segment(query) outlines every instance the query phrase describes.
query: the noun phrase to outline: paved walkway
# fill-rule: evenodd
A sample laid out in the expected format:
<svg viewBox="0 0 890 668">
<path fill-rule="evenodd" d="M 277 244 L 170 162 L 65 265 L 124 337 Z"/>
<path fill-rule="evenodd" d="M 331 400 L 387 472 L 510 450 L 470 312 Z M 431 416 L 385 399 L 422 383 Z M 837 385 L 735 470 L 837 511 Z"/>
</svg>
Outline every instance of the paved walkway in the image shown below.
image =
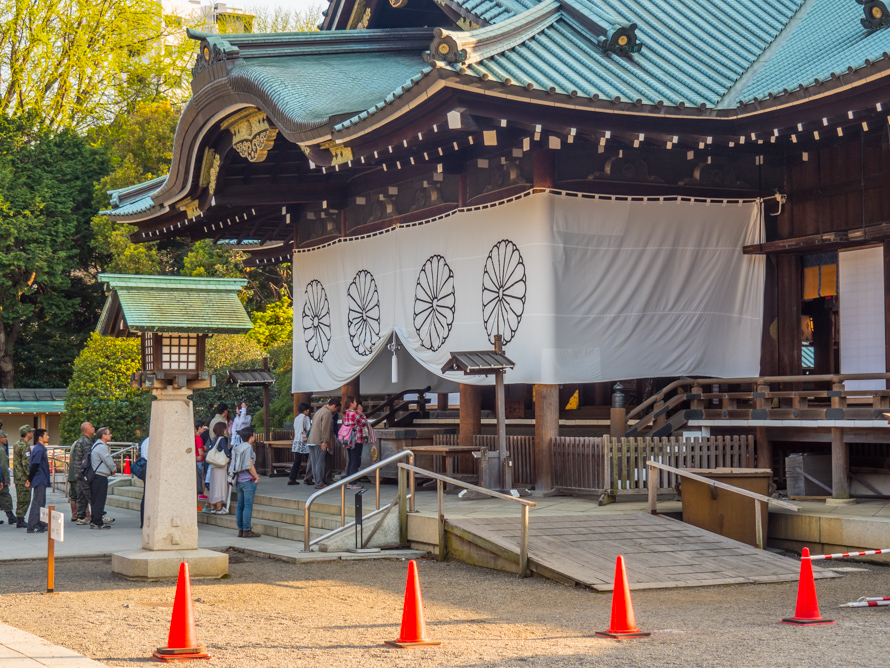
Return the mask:
<svg viewBox="0 0 890 668">
<path fill-rule="evenodd" d="M 93 660 L 60 646 L 54 645 L 39 637 L 10 626 L 0 623 L 0 665 L 4 668 L 100 668 L 106 665 Z"/>
</svg>

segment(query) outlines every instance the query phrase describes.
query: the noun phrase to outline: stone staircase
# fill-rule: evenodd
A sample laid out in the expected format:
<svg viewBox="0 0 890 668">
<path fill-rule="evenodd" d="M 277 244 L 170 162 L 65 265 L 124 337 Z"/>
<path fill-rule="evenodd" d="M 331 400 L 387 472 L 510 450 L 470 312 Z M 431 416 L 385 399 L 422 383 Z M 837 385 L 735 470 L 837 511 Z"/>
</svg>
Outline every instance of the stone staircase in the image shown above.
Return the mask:
<svg viewBox="0 0 890 668">
<path fill-rule="evenodd" d="M 253 530 L 262 535 L 298 541 L 304 540 L 304 501 L 257 494 L 254 500 L 252 519 Z M 143 492 L 142 482 L 135 478 L 131 480 L 123 479 L 112 482 L 108 490 L 107 506 L 139 511 Z M 313 506 L 313 510 L 310 527 L 310 535 L 313 540 L 340 526 L 340 508 L 338 504 L 316 502 Z M 233 491 L 229 515 L 214 515 L 198 511 L 198 522 L 230 529 L 235 533 L 238 531 L 234 512 L 237 504 L 237 493 Z M 346 523 L 351 521 L 355 510 L 351 507 L 346 507 Z"/>
</svg>

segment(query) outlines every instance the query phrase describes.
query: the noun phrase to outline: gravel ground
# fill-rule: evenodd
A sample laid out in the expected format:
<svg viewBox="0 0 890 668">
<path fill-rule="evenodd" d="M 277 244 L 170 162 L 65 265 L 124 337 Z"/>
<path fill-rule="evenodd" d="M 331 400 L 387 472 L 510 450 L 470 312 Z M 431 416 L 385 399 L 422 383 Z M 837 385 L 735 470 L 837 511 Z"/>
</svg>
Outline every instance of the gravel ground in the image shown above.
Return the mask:
<svg viewBox="0 0 890 668">
<path fill-rule="evenodd" d="M 837 620 L 837 626 L 793 627 L 777 623 L 794 612 L 796 584 L 748 585 L 636 592 L 632 595 L 639 627 L 652 632 L 651 639 L 614 641 L 592 638 L 593 631 L 608 628 L 611 595 L 572 588 L 542 579 L 525 579 L 457 563 L 419 562 L 419 569 L 429 634 L 444 643 L 440 648 L 401 650 L 384 647 L 381 641 L 398 636 L 407 561 L 323 562 L 298 565 L 232 554 L 231 579 L 192 582 L 199 636 L 218 667 L 293 666 L 488 666 L 495 667 L 594 666 L 819 666 L 832 665 L 884 666 L 889 649 L 890 608 L 836 609 L 837 604 L 866 596 L 890 595 L 890 568 L 871 566 L 838 579 L 816 581 L 822 614 Z M 45 561 L 4 563 L 0 572 L 0 620 L 113 666 L 146 665 L 153 649 L 166 643 L 175 585 L 166 583 L 132 583 L 110 575 L 110 559 L 57 561 L 56 595 L 34 593 L 45 586 Z"/>
</svg>

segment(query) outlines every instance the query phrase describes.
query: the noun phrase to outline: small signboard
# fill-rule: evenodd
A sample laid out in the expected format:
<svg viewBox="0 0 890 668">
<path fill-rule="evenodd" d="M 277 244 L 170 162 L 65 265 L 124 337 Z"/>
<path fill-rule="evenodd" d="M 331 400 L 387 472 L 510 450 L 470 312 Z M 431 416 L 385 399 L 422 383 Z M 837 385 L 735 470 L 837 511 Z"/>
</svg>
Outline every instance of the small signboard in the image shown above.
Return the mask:
<svg viewBox="0 0 890 668">
<path fill-rule="evenodd" d="M 50 529 L 50 537 L 55 541 L 64 542 L 64 533 L 65 517 L 62 512 L 53 511 L 51 516 Z"/>
<path fill-rule="evenodd" d="M 41 522 L 48 523 L 49 521 L 49 510 L 45 507 L 41 507 L 39 517 Z"/>
</svg>

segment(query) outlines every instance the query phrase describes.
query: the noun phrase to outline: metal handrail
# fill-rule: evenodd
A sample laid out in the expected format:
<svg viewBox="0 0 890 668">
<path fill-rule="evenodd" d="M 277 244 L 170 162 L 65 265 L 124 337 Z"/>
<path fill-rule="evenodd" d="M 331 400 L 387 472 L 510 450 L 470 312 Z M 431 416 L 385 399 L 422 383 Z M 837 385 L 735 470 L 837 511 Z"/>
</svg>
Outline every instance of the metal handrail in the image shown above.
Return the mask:
<svg viewBox="0 0 890 668">
<path fill-rule="evenodd" d="M 709 485 L 713 488 L 723 489 L 734 493 L 754 499 L 755 505 L 755 534 L 757 545 L 762 550 L 764 545 L 764 538 L 761 513 L 761 503 L 764 502 L 796 512 L 800 510 L 800 506 L 718 481 L 709 479 L 686 470 L 673 467 L 650 460 L 646 462 L 649 468 L 647 484 L 648 488 L 648 507 L 650 514 L 657 515 L 657 483 L 653 482 L 656 478 L 651 469 L 656 468 Z"/>
<path fill-rule="evenodd" d="M 303 552 L 310 552 L 312 546 L 324 540 L 332 534 L 355 525 L 355 521 L 347 524 L 345 520 L 345 497 L 346 485 L 363 477 L 372 472 L 376 473 L 376 510 L 362 517 L 372 517 L 390 508 L 395 500 L 383 509 L 380 508 L 380 469 L 386 466 L 407 458 L 410 463 L 414 463 L 414 454 L 409 450 L 403 450 L 388 458 L 380 461 L 352 475 L 342 479 L 312 494 L 307 500 L 304 507 L 304 543 Z M 316 499 L 335 490 L 340 488 L 340 504 L 341 526 L 313 540 L 310 537 L 310 530 L 311 508 Z M 410 494 L 406 496 L 410 499 L 410 512 L 415 512 L 415 478 L 412 472 L 411 479 Z M 400 484 L 400 502 L 404 502 L 406 495 L 401 495 L 402 489 Z"/>
<path fill-rule="evenodd" d="M 410 472 L 413 476 L 418 473 L 437 480 L 438 515 L 439 533 L 439 560 L 444 561 L 447 556 L 445 537 L 444 494 L 444 484 L 447 483 L 495 498 L 512 501 L 521 504 L 520 550 L 519 557 L 519 577 L 526 577 L 528 570 L 528 530 L 529 518 L 528 513 L 529 507 L 537 507 L 535 502 L 494 491 L 410 465 L 400 463 L 398 466 L 400 470 L 400 499 L 402 498 L 403 470 Z M 407 525 L 407 517 L 400 513 L 400 521 Z"/>
</svg>

